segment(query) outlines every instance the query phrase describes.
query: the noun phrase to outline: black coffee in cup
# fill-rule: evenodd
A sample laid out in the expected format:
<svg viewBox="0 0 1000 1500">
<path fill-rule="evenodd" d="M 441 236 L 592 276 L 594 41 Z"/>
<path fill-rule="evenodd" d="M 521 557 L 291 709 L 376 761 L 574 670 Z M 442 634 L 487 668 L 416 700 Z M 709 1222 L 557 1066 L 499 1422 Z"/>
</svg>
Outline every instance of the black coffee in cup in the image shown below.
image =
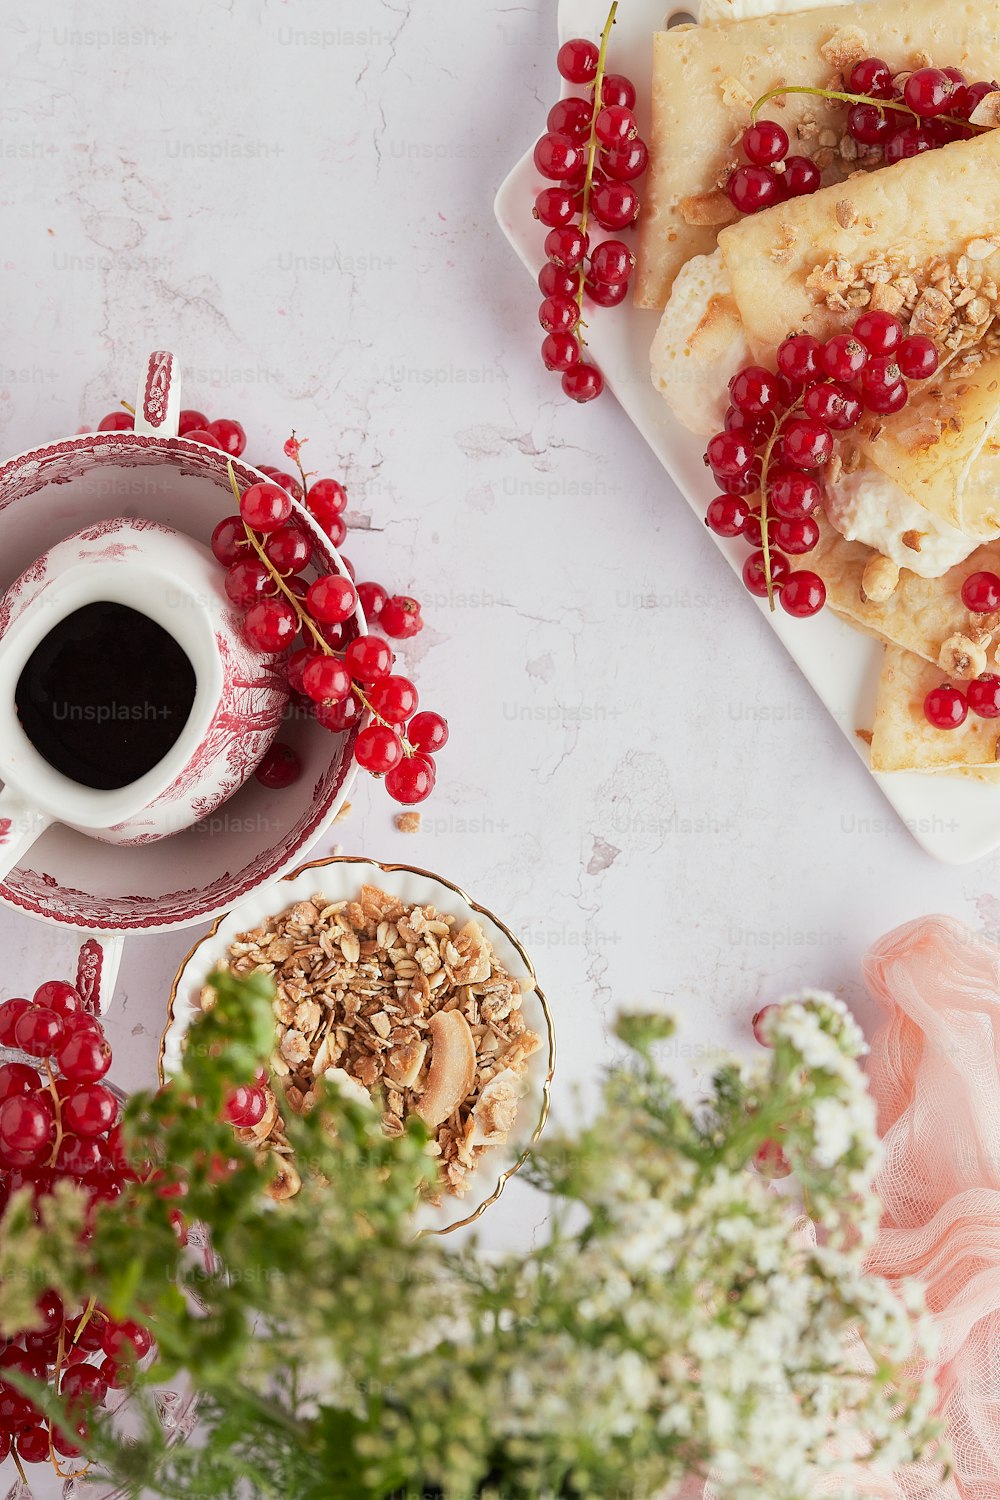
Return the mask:
<svg viewBox="0 0 1000 1500">
<path fill-rule="evenodd" d="M 83 787 L 111 791 L 132 784 L 159 764 L 184 731 L 194 700 L 197 680 L 190 659 L 170 633 L 143 613 L 120 603 L 100 600 L 78 609 L 61 620 L 35 648 L 19 676 L 14 702 L 23 730 L 35 748 L 54 769 Z"/>
</svg>

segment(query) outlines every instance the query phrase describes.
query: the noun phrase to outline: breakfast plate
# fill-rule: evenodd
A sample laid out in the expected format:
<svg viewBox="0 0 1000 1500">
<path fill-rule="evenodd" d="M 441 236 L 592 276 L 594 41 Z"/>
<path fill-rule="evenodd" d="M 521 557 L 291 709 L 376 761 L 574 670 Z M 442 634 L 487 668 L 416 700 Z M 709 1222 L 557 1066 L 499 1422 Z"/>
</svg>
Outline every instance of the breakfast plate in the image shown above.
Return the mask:
<svg viewBox="0 0 1000 1500">
<path fill-rule="evenodd" d="M 704 464 L 706 440 L 680 424 L 650 380 L 650 348 L 660 320 L 660 313 L 626 302 L 618 310 L 591 317 L 587 341 L 605 380 L 702 525 L 707 504 L 716 492 Z M 864 764 L 869 765 L 871 729 L 886 692 L 882 644 L 869 633 L 866 621 L 856 630 L 828 608 L 809 620 L 794 619 L 780 609 L 771 613 L 765 599 L 755 601 Z M 1000 845 L 1000 797 L 987 779 L 902 770 L 872 773 L 903 824 L 930 855 L 957 864 L 981 857 Z M 635 111 L 641 136 L 649 139 L 654 32 L 692 19 L 687 8 L 666 6 L 663 0 L 625 0 L 618 9 L 609 67 L 633 78 L 639 95 Z M 531 216 L 535 195 L 545 183 L 536 169 L 530 148 L 500 187 L 495 206 L 499 224 L 529 272 L 535 277 L 545 261 L 543 227 Z M 559 43 L 575 36 L 598 38 L 607 16 L 607 0 L 561 0 L 558 22 Z M 740 573 L 746 551 L 729 540 L 712 536 L 736 574 Z M 843 6 L 846 26 L 864 10 L 877 15 L 878 3 Z M 581 419 L 568 405 L 567 420 Z M 936 171 L 947 171 L 938 155 Z M 646 192 L 645 179 L 639 185 L 641 200 Z M 662 503 L 676 503 L 670 491 Z M 531 319 L 529 295 L 524 316 Z M 776 29 L 786 19 L 775 17 Z M 546 127 L 539 118 L 537 134 Z M 930 164 L 933 154 L 919 158 Z"/>
<path fill-rule="evenodd" d="M 455 919 L 454 932 L 471 922 L 484 936 L 495 965 L 516 981 L 520 992 L 518 1010 L 535 1048 L 517 1063 L 519 1082 L 513 1121 L 488 1148 L 478 1152 L 474 1166 L 461 1177 L 462 1195 L 443 1192 L 438 1202 L 425 1202 L 417 1209 L 416 1226 L 419 1232 L 443 1234 L 472 1223 L 498 1198 L 542 1132 L 548 1115 L 550 1087 L 555 1065 L 555 1033 L 548 1002 L 537 985 L 532 962 L 514 935 L 501 921 L 450 882 L 410 866 L 375 863 L 358 857 L 336 856 L 306 864 L 278 882 L 261 887 L 218 921 L 184 959 L 172 986 L 160 1052 L 161 1082 L 180 1067 L 186 1034 L 200 1012 L 202 991 L 211 972 L 230 963 L 232 943 L 301 902 L 312 910 L 312 897 L 321 893 L 329 904 L 356 902 L 365 885 L 408 905 L 433 906 L 441 916 Z M 433 1070 L 434 1049 L 442 1044 L 432 1022 L 430 1061 Z M 481 1039 L 477 1045 L 481 1058 L 486 1052 Z M 474 1090 L 480 1090 L 478 1063 Z M 355 1088 L 352 1076 L 340 1080 Z M 330 982 L 324 979 L 325 993 L 330 992 Z M 298 937 L 301 952 L 306 939 Z"/>
</svg>

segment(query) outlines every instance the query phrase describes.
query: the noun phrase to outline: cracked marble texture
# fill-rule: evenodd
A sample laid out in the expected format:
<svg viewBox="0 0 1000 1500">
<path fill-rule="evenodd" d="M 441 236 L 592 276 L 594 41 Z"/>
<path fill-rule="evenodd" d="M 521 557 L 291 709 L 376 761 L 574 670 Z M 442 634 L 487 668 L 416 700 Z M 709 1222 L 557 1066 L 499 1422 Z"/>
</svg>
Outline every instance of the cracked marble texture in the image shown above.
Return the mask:
<svg viewBox="0 0 1000 1500">
<path fill-rule="evenodd" d="M 0 359 L 0 444 L 7 453 L 73 430 L 132 393 L 140 360 L 151 347 L 172 347 L 184 362 L 186 403 L 241 418 L 251 435 L 251 455 L 274 462 L 290 428 L 310 437 L 314 460 L 350 486 L 351 556 L 360 571 L 423 597 L 429 628 L 403 650 L 427 702 L 449 714 L 453 733 L 420 835 L 397 833 L 382 789 L 360 786 L 352 816 L 318 846 L 421 864 L 457 881 L 517 928 L 533 955 L 561 1030 L 556 1113 L 592 1103 L 616 1007 L 649 1003 L 678 1012 L 677 1073 L 694 1087 L 720 1046 L 748 1046 L 751 1011 L 799 984 L 830 985 L 863 1009 L 858 960 L 868 942 L 899 921 L 936 908 L 997 931 L 999 858 L 957 871 L 933 864 L 914 844 L 612 399 L 578 409 L 539 365 L 534 289 L 496 230 L 490 204 L 499 179 L 540 129 L 554 92 L 554 7 L 255 0 L 138 8 L 121 0 L 42 0 L 0 18 L 6 84 L 0 111 L 0 272 L 6 321 Z M 111 1022 L 118 1082 L 151 1082 L 169 982 L 194 934 L 136 940 L 127 951 Z M 71 968 L 72 939 L 1 911 L 4 996 Z M 480 1226 L 491 1244 L 532 1234 L 545 1205 L 518 1183 Z"/>
</svg>

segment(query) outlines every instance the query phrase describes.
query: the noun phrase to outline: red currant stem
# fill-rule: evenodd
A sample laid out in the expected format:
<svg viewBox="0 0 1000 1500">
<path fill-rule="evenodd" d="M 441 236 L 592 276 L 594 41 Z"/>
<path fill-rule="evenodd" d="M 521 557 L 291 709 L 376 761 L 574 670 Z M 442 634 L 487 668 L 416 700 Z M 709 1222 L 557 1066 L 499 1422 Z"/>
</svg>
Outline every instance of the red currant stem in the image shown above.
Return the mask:
<svg viewBox="0 0 1000 1500">
<path fill-rule="evenodd" d="M 123 399 L 120 399 L 119 404 L 134 417 L 135 413 L 135 409 L 133 405 Z"/>
<path fill-rule="evenodd" d="M 309 490 L 309 485 L 308 481 L 310 476 L 304 468 L 301 458 L 301 445 L 309 439 L 304 439 L 299 443 L 296 453 L 295 463 L 300 475 L 303 489 L 303 503 L 305 503 Z M 294 440 L 296 436 L 294 428 L 291 435 Z"/>
<path fill-rule="evenodd" d="M 771 612 L 775 612 L 774 591 L 771 569 L 770 548 L 767 524 L 767 505 L 768 499 L 767 482 L 772 454 L 778 438 L 787 419 L 803 405 L 804 396 L 800 396 L 782 415 L 768 439 L 762 457 L 760 491 L 761 496 L 760 511 L 761 543 L 768 603 Z"/>
<path fill-rule="evenodd" d="M 46 1059 L 45 1065 L 48 1076 L 48 1087 L 54 1101 L 56 1134 L 52 1151 L 47 1165 L 51 1167 L 55 1163 L 62 1141 L 64 1132 L 62 1127 L 61 1108 L 61 1103 L 50 1062 Z"/>
<path fill-rule="evenodd" d="M 96 1297 L 91 1296 L 85 1310 L 80 1319 L 74 1335 L 73 1342 L 74 1346 L 78 1343 L 81 1336 L 92 1316 L 96 1307 Z"/>
<path fill-rule="evenodd" d="M 312 636 L 316 649 L 328 656 L 338 656 L 325 640 L 312 619 L 302 608 L 301 602 L 287 587 L 282 576 L 267 556 L 255 532 L 244 522 L 244 530 L 248 541 L 280 590 L 294 609 L 301 627 L 308 630 Z M 352 680 L 352 691 L 362 705 L 377 723 L 396 732 L 403 747 L 404 755 L 413 755 L 414 749 L 396 726 L 391 724 L 375 710 L 361 687 Z M 241 497 L 231 459 L 227 465 L 231 486 L 238 507 Z"/>
<path fill-rule="evenodd" d="M 9 1455 L 13 1460 L 23 1485 L 28 1489 L 28 1482 L 23 1468 L 15 1447 L 12 1445 Z"/>
<path fill-rule="evenodd" d="M 618 6 L 618 0 L 613 0 L 601 37 L 597 67 L 593 88 L 594 93 L 587 149 L 586 168 L 579 226 L 581 233 L 586 234 L 588 221 L 593 182 L 593 176 L 598 150 L 598 140 L 596 134 L 596 122 L 603 106 L 602 97 L 608 45 Z M 583 300 L 586 271 L 586 263 L 583 259 L 578 269 L 576 297 L 579 313 L 576 329 L 576 337 L 582 353 L 586 343 L 582 330 L 587 326 L 582 317 Z"/>
<path fill-rule="evenodd" d="M 870 96 L 808 86 L 779 86 L 767 92 L 752 105 L 750 117 L 752 125 L 756 123 L 759 112 L 770 100 L 789 94 L 805 94 L 855 104 L 873 105 L 882 113 L 889 110 L 910 115 L 913 119 L 922 120 L 922 116 L 901 101 L 881 99 Z M 968 127 L 983 133 L 993 127 L 972 125 L 970 121 L 948 116 L 934 117 L 948 123 Z"/>
</svg>

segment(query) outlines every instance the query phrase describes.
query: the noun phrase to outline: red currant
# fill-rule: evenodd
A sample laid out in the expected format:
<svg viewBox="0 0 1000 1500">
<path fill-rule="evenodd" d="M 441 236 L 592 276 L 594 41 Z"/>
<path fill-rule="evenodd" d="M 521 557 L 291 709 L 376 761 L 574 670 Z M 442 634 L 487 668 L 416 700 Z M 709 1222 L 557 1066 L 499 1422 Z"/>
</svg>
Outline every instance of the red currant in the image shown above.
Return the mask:
<svg viewBox="0 0 1000 1500">
<path fill-rule="evenodd" d="M 628 295 L 628 286 L 627 282 L 609 283 L 597 281 L 589 276 L 585 280 L 584 287 L 586 294 L 597 306 L 606 307 L 612 307 L 620 305 Z"/>
<path fill-rule="evenodd" d="M 982 570 L 968 575 L 962 584 L 961 593 L 962 600 L 967 609 L 975 613 L 993 613 L 1000 610 L 1000 576 L 993 572 Z"/>
<path fill-rule="evenodd" d="M 184 434 L 186 440 L 195 442 L 219 451 L 221 445 L 213 433 L 207 429 L 196 429 L 190 430 Z"/>
<path fill-rule="evenodd" d="M 106 1356 L 115 1361 L 134 1361 L 143 1359 L 151 1350 L 153 1342 L 152 1336 L 148 1329 L 133 1321 L 128 1320 L 120 1323 L 107 1322 L 102 1332 L 101 1346 Z M 266 1109 L 265 1103 L 265 1111 L 261 1112 L 257 1119 L 232 1123 L 254 1125 L 260 1122 Z"/>
<path fill-rule="evenodd" d="M 569 136 L 548 131 L 537 141 L 533 155 L 535 167 L 543 177 L 558 181 L 570 178 L 585 162 L 583 147 Z"/>
<path fill-rule="evenodd" d="M 403 748 L 398 734 L 390 728 L 377 723 L 370 725 L 359 734 L 355 746 L 355 758 L 360 765 L 374 775 L 383 775 L 392 769 L 403 757 Z M 382 681 L 388 682 L 393 679 L 389 678 Z"/>
<path fill-rule="evenodd" d="M 548 332 L 572 332 L 579 322 L 580 312 L 576 301 L 570 297 L 547 297 L 540 305 L 538 317 L 540 325 Z"/>
<path fill-rule="evenodd" d="M 248 608 L 273 589 L 273 578 L 266 566 L 255 556 L 249 556 L 234 563 L 227 571 L 225 579 L 225 590 L 231 601 L 240 608 Z"/>
<path fill-rule="evenodd" d="M 255 1126 L 263 1119 L 267 1109 L 267 1098 L 262 1088 L 250 1085 L 240 1085 L 230 1094 L 223 1111 L 224 1117 L 228 1123 L 239 1128 L 247 1128 Z M 105 1348 L 108 1354 L 114 1355 L 119 1351 L 112 1348 Z"/>
<path fill-rule="evenodd" d="M 578 277 L 547 261 L 543 266 L 538 277 L 538 285 L 544 297 L 575 298 Z"/>
<path fill-rule="evenodd" d="M 577 212 L 574 194 L 566 187 L 554 186 L 542 190 L 536 197 L 533 214 L 541 223 L 550 228 L 568 226 Z M 552 293 L 543 288 L 548 296 Z"/>
<path fill-rule="evenodd" d="M 389 674 L 393 660 L 393 653 L 387 642 L 379 636 L 368 635 L 358 637 L 347 646 L 344 655 L 344 663 L 353 679 L 364 684 L 370 684 Z"/>
<path fill-rule="evenodd" d="M 84 1363 L 72 1367 L 63 1375 L 60 1385 L 60 1392 L 72 1407 L 79 1404 L 96 1406 L 102 1404 L 107 1395 L 107 1383 L 104 1377 L 96 1367 Z"/>
<path fill-rule="evenodd" d="M 316 517 L 317 523 L 329 538 L 335 548 L 341 547 L 346 539 L 347 533 L 346 524 L 341 516 L 336 515 L 323 519 Z"/>
<path fill-rule="evenodd" d="M 576 270 L 581 264 L 589 249 L 589 237 L 576 226 L 569 225 L 551 229 L 544 240 L 544 250 L 550 261 L 568 271 Z"/>
<path fill-rule="evenodd" d="M 909 395 L 905 382 L 901 380 L 894 385 L 882 388 L 863 390 L 863 400 L 866 407 L 879 414 L 892 414 L 902 409 L 907 403 Z"/>
<path fill-rule="evenodd" d="M 637 95 L 635 86 L 627 76 L 615 73 L 606 73 L 602 79 L 601 102 L 603 107 L 616 106 L 633 109 L 636 103 Z M 594 88 L 589 89 L 590 102 L 593 102 Z"/>
<path fill-rule="evenodd" d="M 858 338 L 851 334 L 838 334 L 829 339 L 823 347 L 820 356 L 820 362 L 825 373 L 835 380 L 848 383 L 856 379 L 861 373 L 868 361 L 868 351 Z"/>
<path fill-rule="evenodd" d="M 240 457 L 246 449 L 246 434 L 241 424 L 233 419 L 227 418 L 222 418 L 208 424 L 207 430 L 215 437 L 221 449 L 232 457 Z"/>
<path fill-rule="evenodd" d="M 263 533 L 273 530 L 286 522 L 292 511 L 292 502 L 287 492 L 278 485 L 271 483 L 258 483 L 247 489 L 241 497 L 240 508 L 241 517 L 250 529 Z"/>
<path fill-rule="evenodd" d="M 314 717 L 317 723 L 331 732 L 343 732 L 350 728 L 358 719 L 363 711 L 359 700 L 353 693 L 348 697 L 337 702 L 323 703 L 316 703 L 314 707 Z"/>
<path fill-rule="evenodd" d="M 211 539 L 211 548 L 216 559 L 224 566 L 228 567 L 246 553 L 249 546 L 246 536 L 243 522 L 241 516 L 229 516 L 220 521 L 213 531 Z"/>
<path fill-rule="evenodd" d="M 893 74 L 889 66 L 882 58 L 869 57 L 855 64 L 848 73 L 845 86 L 847 92 L 882 99 L 891 99 L 894 94 Z"/>
<path fill-rule="evenodd" d="M 587 39 L 577 38 L 563 43 L 558 52 L 556 61 L 558 71 L 562 77 L 571 83 L 579 85 L 589 83 L 596 77 L 599 55 L 599 49 L 595 43 Z"/>
<path fill-rule="evenodd" d="M 871 356 L 888 356 L 896 353 L 904 340 L 904 329 L 899 319 L 887 312 L 875 310 L 862 313 L 853 325 L 853 336 L 862 343 Z"/>
<path fill-rule="evenodd" d="M 757 166 L 769 166 L 783 159 L 787 154 L 790 144 L 788 134 L 779 123 L 768 120 L 762 120 L 748 127 L 742 138 L 742 147 L 748 161 Z"/>
<path fill-rule="evenodd" d="M 581 362 L 562 374 L 561 383 L 564 394 L 582 404 L 593 399 L 602 393 L 604 386 L 604 377 L 595 365 Z"/>
<path fill-rule="evenodd" d="M 408 725 L 406 731 L 409 742 L 415 749 L 428 754 L 435 754 L 447 744 L 449 736 L 448 722 L 439 714 L 432 711 L 421 711 L 413 716 Z"/>
<path fill-rule="evenodd" d="M 347 499 L 346 491 L 338 481 L 330 478 L 322 478 L 316 480 L 310 485 L 306 502 L 309 510 L 319 521 L 325 521 L 339 516 L 346 509 Z"/>
<path fill-rule="evenodd" d="M 739 411 L 750 416 L 759 416 L 773 412 L 780 402 L 776 378 L 769 370 L 760 366 L 748 366 L 736 374 L 729 383 L 729 390 L 732 402 Z"/>
<path fill-rule="evenodd" d="M 303 685 L 307 696 L 317 702 L 335 702 L 347 697 L 351 690 L 351 675 L 342 661 L 335 657 L 321 654 L 307 666 L 303 674 Z"/>
<path fill-rule="evenodd" d="M 628 282 L 636 264 L 634 254 L 623 241 L 616 239 L 608 239 L 599 244 L 592 252 L 590 258 L 590 275 L 595 281 L 610 285 L 616 285 Z"/>
<path fill-rule="evenodd" d="M 815 162 L 805 156 L 788 156 L 785 161 L 785 170 L 781 177 L 781 186 L 784 196 L 790 198 L 812 194 L 820 189 L 822 185 L 821 173 Z"/>
<path fill-rule="evenodd" d="M 619 145 L 635 138 L 638 133 L 635 117 L 630 109 L 622 105 L 612 104 L 603 107 L 599 112 L 594 123 L 595 136 L 602 146 L 611 147 Z"/>
<path fill-rule="evenodd" d="M 369 688 L 368 695 L 372 707 L 376 713 L 393 724 L 402 724 L 415 712 L 418 701 L 417 691 L 413 683 L 406 677 L 396 674 L 392 674 L 381 678 Z"/>
<path fill-rule="evenodd" d="M 407 639 L 417 634 L 423 626 L 420 604 L 417 600 L 408 596 L 397 595 L 388 599 L 383 607 L 379 617 L 380 626 L 387 636 L 399 639 Z"/>
<path fill-rule="evenodd" d="M 580 346 L 575 336 L 570 333 L 551 333 L 543 340 L 541 348 L 542 360 L 547 370 L 562 372 L 570 368 L 580 360 Z"/>
<path fill-rule="evenodd" d="M 810 417 L 791 418 L 785 425 L 782 434 L 784 456 L 793 467 L 808 470 L 819 468 L 828 462 L 833 453 L 833 440 L 831 432 L 822 422 Z"/>
<path fill-rule="evenodd" d="M 103 432 L 129 431 L 134 430 L 134 417 L 123 409 L 106 414 L 100 421 L 97 430 Z"/>
<path fill-rule="evenodd" d="M 285 490 L 288 495 L 298 500 L 303 500 L 303 488 L 299 480 L 292 474 L 272 468 L 268 473 L 272 483 Z"/>
<path fill-rule="evenodd" d="M 347 620 L 355 611 L 358 601 L 357 591 L 352 581 L 337 572 L 319 578 L 309 585 L 307 596 L 307 605 L 313 618 L 323 623 L 337 623 Z"/>
<path fill-rule="evenodd" d="M 910 74 L 906 81 L 903 92 L 904 101 L 910 109 L 923 118 L 928 118 L 949 113 L 952 98 L 960 86 L 943 70 L 926 66 Z"/>
<path fill-rule="evenodd" d="M 725 431 L 710 438 L 706 452 L 706 458 L 714 473 L 731 478 L 739 477 L 747 472 L 755 456 L 752 444 L 738 431 Z"/>
<path fill-rule="evenodd" d="M 282 742 L 273 742 L 255 770 L 255 777 L 258 782 L 269 789 L 284 789 L 298 780 L 302 773 L 302 762 L 296 751 L 290 746 Z"/>
<path fill-rule="evenodd" d="M 80 1085 L 66 1099 L 63 1106 L 63 1118 L 66 1128 L 78 1135 L 88 1137 L 104 1134 L 116 1123 L 118 1112 L 117 1100 L 102 1083 Z"/>
<path fill-rule="evenodd" d="M 890 355 L 879 355 L 871 358 L 861 374 L 861 387 L 864 394 L 883 394 L 898 385 L 901 379 L 901 373 L 895 358 Z"/>
<path fill-rule="evenodd" d="M 601 152 L 600 160 L 607 177 L 619 181 L 633 181 L 644 173 L 648 164 L 648 149 L 644 141 L 636 139 Z"/>
<path fill-rule="evenodd" d="M 435 779 L 435 771 L 430 757 L 418 753 L 403 759 L 387 773 L 385 780 L 386 789 L 391 797 L 398 802 L 411 805 L 425 800 L 433 790 Z"/>
<path fill-rule="evenodd" d="M 924 712 L 927 719 L 934 727 L 944 730 L 958 728 L 967 718 L 967 702 L 960 690 L 953 686 L 945 684 L 929 691 L 924 700 Z"/>
<path fill-rule="evenodd" d="M 101 1142 L 94 1138 L 82 1138 L 71 1133 L 64 1133 L 56 1157 L 55 1166 L 59 1173 L 83 1179 L 88 1179 L 100 1173 L 106 1164 L 106 1153 Z"/>
<path fill-rule="evenodd" d="M 209 419 L 206 414 L 196 409 L 182 409 L 179 418 L 178 432 L 181 437 L 187 436 L 189 432 L 196 430 L 207 430 L 209 426 Z"/>
<path fill-rule="evenodd" d="M 53 1054 L 63 1036 L 63 1021 L 55 1011 L 46 1006 L 33 1006 L 22 1015 L 15 1026 L 15 1044 L 25 1052 L 34 1057 L 47 1057 Z"/>
<path fill-rule="evenodd" d="M 861 103 L 852 105 L 848 113 L 847 120 L 849 134 L 859 143 L 869 145 L 880 144 L 886 141 L 897 129 L 898 116 L 873 104 Z"/>
<path fill-rule="evenodd" d="M 913 335 L 903 340 L 897 354 L 897 361 L 902 375 L 911 380 L 921 380 L 929 378 L 936 373 L 939 363 L 938 349 L 928 337 Z"/>
<path fill-rule="evenodd" d="M 966 693 L 968 707 L 978 716 L 984 718 L 993 718 L 1000 717 L 1000 676 L 993 673 L 987 673 L 968 683 Z"/>
<path fill-rule="evenodd" d="M 789 573 L 783 582 L 779 599 L 786 612 L 797 618 L 808 618 L 818 613 L 823 607 L 826 601 L 826 589 L 822 579 L 814 571 L 800 570 Z M 810 520 L 801 524 L 816 524 Z"/>
<path fill-rule="evenodd" d="M 778 202 L 782 195 L 777 176 L 769 167 L 744 165 L 736 168 L 730 176 L 726 188 L 730 201 L 739 212 L 747 215 L 759 212 Z"/>
<path fill-rule="evenodd" d="M 816 418 L 834 431 L 845 431 L 855 426 L 863 413 L 862 403 L 853 389 L 831 381 L 815 385 L 806 392 L 803 402 L 803 408 L 807 416 Z"/>
<path fill-rule="evenodd" d="M 818 339 L 808 334 L 795 334 L 784 340 L 777 352 L 778 371 L 796 385 L 803 386 L 812 381 L 821 378 L 822 372 L 820 364 L 821 355 L 824 347 Z"/>
<path fill-rule="evenodd" d="M 575 96 L 570 96 L 556 102 L 549 111 L 547 118 L 547 128 L 552 132 L 569 136 L 572 139 L 582 142 L 589 136 L 591 121 L 591 109 L 586 100 Z"/>
<path fill-rule="evenodd" d="M 995 82 L 983 82 L 969 85 L 961 92 L 961 96 L 956 98 L 951 112 L 965 119 L 971 118 L 979 104 L 991 93 L 995 92 L 997 87 Z"/>
<path fill-rule="evenodd" d="M 744 585 L 750 593 L 758 597 L 767 597 L 767 586 L 764 565 L 764 554 L 762 550 L 756 550 L 749 555 L 743 565 L 742 574 Z M 769 556 L 772 585 L 777 590 L 789 573 L 789 565 L 786 559 L 778 552 L 771 550 Z"/>
<path fill-rule="evenodd" d="M 0 1065 L 0 1102 L 12 1097 L 27 1097 L 40 1090 L 41 1082 L 38 1072 L 28 1065 L 13 1062 Z"/>
<path fill-rule="evenodd" d="M 591 208 L 596 222 L 607 230 L 619 230 L 627 227 L 635 221 L 639 212 L 639 199 L 635 189 L 628 181 L 606 180 L 595 187 L 591 196 Z"/>
<path fill-rule="evenodd" d="M 781 519 L 774 525 L 773 540 L 775 545 L 788 555 L 795 556 L 805 554 L 813 550 L 819 541 L 820 533 L 819 527 L 814 517 L 808 516 L 796 519 Z"/>
<path fill-rule="evenodd" d="M 244 621 L 244 633 L 251 644 L 266 652 L 277 652 L 285 649 L 292 643 L 299 630 L 298 614 L 284 598 L 262 598 L 249 609 Z"/>
<path fill-rule="evenodd" d="M 388 597 L 386 589 L 380 584 L 373 582 L 362 582 L 357 585 L 357 591 L 359 603 L 367 621 L 374 621 L 378 619 L 386 602 Z"/>
<path fill-rule="evenodd" d="M 904 126 L 897 129 L 886 141 L 884 149 L 885 163 L 891 165 L 917 156 L 933 148 L 933 143 L 926 131 L 916 126 Z"/>
<path fill-rule="evenodd" d="M 15 1047 L 15 1028 L 20 1018 L 29 1008 L 29 1001 L 19 997 L 0 1003 L 0 1046 Z"/>
<path fill-rule="evenodd" d="M 24 1427 L 16 1435 L 16 1448 L 19 1459 L 23 1462 L 29 1464 L 42 1463 L 48 1460 L 50 1451 L 48 1428 L 41 1426 Z"/>
<path fill-rule="evenodd" d="M 720 495 L 711 502 L 706 513 L 706 524 L 715 534 L 729 538 L 743 534 L 750 513 L 746 500 L 741 497 Z"/>
<path fill-rule="evenodd" d="M 40 1097 L 13 1096 L 0 1103 L 0 1151 L 7 1152 L 38 1154 L 50 1141 L 53 1133 L 53 1119 L 51 1111 L 40 1103 Z"/>
<path fill-rule="evenodd" d="M 268 534 L 264 543 L 264 551 L 269 560 L 280 573 L 285 574 L 296 573 L 308 566 L 313 554 L 313 541 L 297 524 L 289 523 L 276 529 Z"/>
<path fill-rule="evenodd" d="M 820 504 L 823 497 L 822 485 L 814 475 L 791 469 L 773 468 L 768 473 L 768 503 L 778 517 L 785 519 L 800 519 L 809 515 Z"/>
</svg>

